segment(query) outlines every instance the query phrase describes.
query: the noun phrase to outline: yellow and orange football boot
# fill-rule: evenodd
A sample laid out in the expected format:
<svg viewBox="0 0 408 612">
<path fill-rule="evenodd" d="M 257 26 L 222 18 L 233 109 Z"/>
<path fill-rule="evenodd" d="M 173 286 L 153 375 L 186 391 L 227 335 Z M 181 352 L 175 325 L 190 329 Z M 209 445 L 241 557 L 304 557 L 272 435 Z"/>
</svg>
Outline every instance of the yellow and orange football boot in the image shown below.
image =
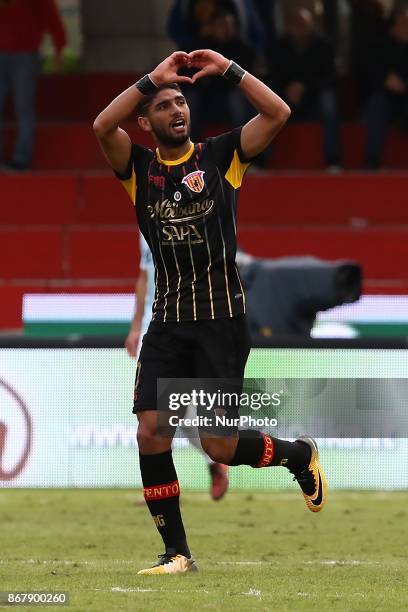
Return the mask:
<svg viewBox="0 0 408 612">
<path fill-rule="evenodd" d="M 160 556 L 160 560 L 153 566 L 149 568 L 140 570 L 137 575 L 154 575 L 177 574 L 181 574 L 198 571 L 198 566 L 192 557 L 188 558 L 180 554 L 172 554 L 166 553 Z"/>
<path fill-rule="evenodd" d="M 318 512 L 322 510 L 326 502 L 327 496 L 327 484 L 324 472 L 320 462 L 318 448 L 314 439 L 306 436 L 301 436 L 296 441 L 308 445 L 311 450 L 311 455 L 309 463 L 304 469 L 298 472 L 293 472 L 294 478 L 300 486 L 308 508 L 313 512 Z"/>
</svg>

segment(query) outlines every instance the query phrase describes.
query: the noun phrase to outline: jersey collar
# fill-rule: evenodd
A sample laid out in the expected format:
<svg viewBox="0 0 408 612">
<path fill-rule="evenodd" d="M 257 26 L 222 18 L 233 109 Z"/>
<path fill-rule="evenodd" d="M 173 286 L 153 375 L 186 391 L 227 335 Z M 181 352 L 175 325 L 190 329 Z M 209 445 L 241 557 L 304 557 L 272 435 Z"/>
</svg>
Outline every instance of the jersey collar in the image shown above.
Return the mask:
<svg viewBox="0 0 408 612">
<path fill-rule="evenodd" d="M 156 153 L 157 159 L 161 164 L 169 166 L 173 166 L 181 164 L 187 161 L 192 155 L 194 151 L 195 144 L 191 142 L 191 145 L 188 151 L 181 157 L 175 160 L 163 160 L 160 155 L 159 149 L 157 147 L 156 149 Z"/>
</svg>

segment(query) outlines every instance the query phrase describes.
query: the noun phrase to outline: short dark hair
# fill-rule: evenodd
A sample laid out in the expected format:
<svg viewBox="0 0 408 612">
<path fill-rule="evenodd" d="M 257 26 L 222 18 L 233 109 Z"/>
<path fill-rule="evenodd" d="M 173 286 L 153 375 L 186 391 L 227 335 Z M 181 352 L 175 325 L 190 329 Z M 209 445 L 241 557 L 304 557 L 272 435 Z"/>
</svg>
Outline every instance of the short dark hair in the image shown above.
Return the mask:
<svg viewBox="0 0 408 612">
<path fill-rule="evenodd" d="M 153 102 L 158 93 L 166 89 L 172 89 L 177 91 L 182 94 L 182 91 L 178 83 L 169 83 L 158 86 L 156 90 L 150 94 L 144 96 L 141 101 L 137 104 L 136 109 L 138 116 L 145 116 L 147 113 L 149 108 Z"/>
</svg>

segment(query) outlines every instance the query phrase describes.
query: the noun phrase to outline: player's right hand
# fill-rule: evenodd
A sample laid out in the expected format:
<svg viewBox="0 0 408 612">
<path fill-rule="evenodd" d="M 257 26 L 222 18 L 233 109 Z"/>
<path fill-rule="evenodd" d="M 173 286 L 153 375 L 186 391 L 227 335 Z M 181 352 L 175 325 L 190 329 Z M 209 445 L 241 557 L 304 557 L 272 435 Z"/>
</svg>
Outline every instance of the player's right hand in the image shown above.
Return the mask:
<svg viewBox="0 0 408 612">
<path fill-rule="evenodd" d="M 138 330 L 130 330 L 128 335 L 125 341 L 125 347 L 127 351 L 128 355 L 134 358 L 136 357 L 136 352 L 138 347 L 140 335 L 140 331 Z"/>
<path fill-rule="evenodd" d="M 199 49 L 201 50 L 196 50 L 189 53 L 190 67 L 200 69 L 192 76 L 192 83 L 195 83 L 199 79 L 203 77 L 218 75 L 222 75 L 228 67 L 231 61 L 221 54 L 210 49 Z"/>
<path fill-rule="evenodd" d="M 150 76 L 154 83 L 159 86 L 168 83 L 176 82 L 179 83 L 192 83 L 192 79 L 190 77 L 178 75 L 178 71 L 183 67 L 189 67 L 190 63 L 190 57 L 186 52 L 180 51 L 176 51 L 159 64 L 150 74 Z"/>
</svg>

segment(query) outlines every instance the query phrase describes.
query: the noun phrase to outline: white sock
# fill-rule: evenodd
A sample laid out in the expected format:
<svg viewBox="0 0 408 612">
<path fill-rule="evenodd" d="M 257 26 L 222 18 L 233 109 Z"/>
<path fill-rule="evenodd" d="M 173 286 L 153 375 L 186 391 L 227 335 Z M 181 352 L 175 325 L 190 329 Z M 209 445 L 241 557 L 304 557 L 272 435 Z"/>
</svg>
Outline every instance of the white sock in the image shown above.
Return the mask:
<svg viewBox="0 0 408 612">
<path fill-rule="evenodd" d="M 199 437 L 195 438 L 193 438 L 189 437 L 188 439 L 189 443 L 197 449 L 203 456 L 208 466 L 215 462 L 212 461 L 212 460 L 203 449 L 201 445 L 201 443 Z"/>
<path fill-rule="evenodd" d="M 201 445 L 200 439 L 198 433 L 192 438 L 192 427 L 185 427 L 181 426 L 181 428 L 184 433 L 186 438 L 192 446 L 194 446 L 203 456 L 208 466 L 214 463 L 212 460 L 203 449 Z M 194 418 L 196 415 L 196 411 L 194 407 L 190 404 L 187 408 L 185 413 L 184 418 Z"/>
</svg>

